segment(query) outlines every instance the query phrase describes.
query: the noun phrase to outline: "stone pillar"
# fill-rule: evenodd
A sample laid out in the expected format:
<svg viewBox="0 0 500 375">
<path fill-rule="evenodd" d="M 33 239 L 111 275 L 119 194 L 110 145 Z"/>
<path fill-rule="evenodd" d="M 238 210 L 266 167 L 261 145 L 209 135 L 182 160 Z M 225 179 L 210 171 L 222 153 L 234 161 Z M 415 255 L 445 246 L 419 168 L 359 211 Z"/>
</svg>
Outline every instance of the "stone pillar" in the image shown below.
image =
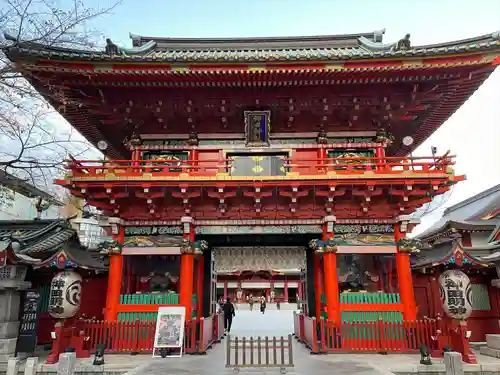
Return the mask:
<svg viewBox="0 0 500 375">
<path fill-rule="evenodd" d="M 30 357 L 28 358 L 27 358 L 24 371 L 24 375 L 36 375 L 38 368 L 38 357 Z"/>
<path fill-rule="evenodd" d="M 10 357 L 14 356 L 17 340 L 19 328 L 19 318 L 21 297 L 22 291 L 31 287 L 31 283 L 24 280 L 26 276 L 27 268 L 24 266 L 7 265 L 1 269 L 0 278 L 0 362 L 7 362 Z"/>
<path fill-rule="evenodd" d="M 118 254 L 110 254 L 107 292 L 105 316 L 105 320 L 110 321 L 115 321 L 118 317 L 118 307 L 120 298 L 123 275 L 123 269 L 124 261 L 122 253 Z M 124 242 L 124 229 L 120 224 L 120 219 L 116 218 L 110 218 L 108 219 L 111 226 L 113 240 L 118 242 L 122 246 Z"/>
<path fill-rule="evenodd" d="M 455 352 L 446 352 L 444 353 L 445 375 L 464 375 L 464 371 L 461 353 Z"/>
<path fill-rule="evenodd" d="M 394 225 L 395 230 L 394 233 L 395 239 L 398 249 L 396 256 L 397 273 L 398 279 L 400 299 L 403 306 L 403 320 L 416 320 L 417 312 L 415 301 L 412 277 L 410 261 L 410 252 L 399 245 L 399 241 L 404 238 L 405 238 L 408 221 L 400 218 L 400 221 Z"/>
<path fill-rule="evenodd" d="M 12 357 L 7 360 L 7 368 L 6 375 L 18 375 L 19 370 L 20 366 L 20 358 L 18 358 Z"/>
<path fill-rule="evenodd" d="M 72 352 L 73 353 L 61 353 L 59 357 L 59 360 L 57 370 L 57 375 L 72 375 L 75 373 L 76 361 L 76 353 Z"/>
</svg>

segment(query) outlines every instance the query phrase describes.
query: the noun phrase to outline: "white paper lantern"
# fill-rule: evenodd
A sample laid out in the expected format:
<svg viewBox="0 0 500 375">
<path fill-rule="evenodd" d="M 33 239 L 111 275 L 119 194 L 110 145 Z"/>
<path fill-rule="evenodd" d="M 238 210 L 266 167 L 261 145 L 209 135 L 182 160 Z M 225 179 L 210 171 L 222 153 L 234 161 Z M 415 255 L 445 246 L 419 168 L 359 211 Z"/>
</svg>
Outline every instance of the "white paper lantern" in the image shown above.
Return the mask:
<svg viewBox="0 0 500 375">
<path fill-rule="evenodd" d="M 50 293 L 49 306 L 48 311 L 51 316 L 58 319 L 64 319 L 72 317 L 76 315 L 80 308 L 82 284 L 82 279 L 80 275 L 73 271 L 62 271 L 53 277 L 51 284 Z"/>
<path fill-rule="evenodd" d="M 459 320 L 465 320 L 472 314 L 472 289 L 470 280 L 466 274 L 459 270 L 449 270 L 442 273 L 439 278 L 440 290 L 440 295 L 445 313 L 451 318 Z"/>
</svg>

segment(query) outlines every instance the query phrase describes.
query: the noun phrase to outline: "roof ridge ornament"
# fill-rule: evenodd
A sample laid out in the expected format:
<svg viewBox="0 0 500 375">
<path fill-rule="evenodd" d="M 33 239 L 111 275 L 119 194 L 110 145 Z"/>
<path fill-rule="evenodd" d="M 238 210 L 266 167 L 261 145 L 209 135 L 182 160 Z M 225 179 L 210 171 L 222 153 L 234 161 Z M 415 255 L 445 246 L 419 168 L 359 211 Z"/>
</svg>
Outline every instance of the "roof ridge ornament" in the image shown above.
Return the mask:
<svg viewBox="0 0 500 375">
<path fill-rule="evenodd" d="M 406 34 L 404 38 L 400 39 L 393 48 L 392 52 L 393 51 L 406 51 L 411 49 L 410 33 Z"/>
<path fill-rule="evenodd" d="M 157 44 L 158 43 L 154 41 L 150 41 L 139 47 L 126 48 L 120 47 L 111 41 L 110 37 L 106 39 L 106 44 L 104 53 L 105 53 L 111 56 L 121 55 L 124 56 L 130 56 L 145 55 L 153 51 Z"/>
<path fill-rule="evenodd" d="M 382 39 L 381 38 L 379 43 L 378 38 L 374 38 L 376 41 L 372 41 L 365 37 L 361 36 L 358 40 L 360 45 L 371 52 L 390 52 L 405 51 L 411 49 L 410 35 L 408 32 L 405 37 L 394 43 L 385 44 L 381 43 Z"/>
</svg>

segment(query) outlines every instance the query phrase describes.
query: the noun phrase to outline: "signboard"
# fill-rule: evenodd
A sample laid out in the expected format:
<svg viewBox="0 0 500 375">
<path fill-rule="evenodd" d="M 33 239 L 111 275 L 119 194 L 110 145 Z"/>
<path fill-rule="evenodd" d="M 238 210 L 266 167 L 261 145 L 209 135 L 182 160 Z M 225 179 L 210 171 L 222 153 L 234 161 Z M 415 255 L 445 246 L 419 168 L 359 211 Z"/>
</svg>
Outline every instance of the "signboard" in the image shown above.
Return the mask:
<svg viewBox="0 0 500 375">
<path fill-rule="evenodd" d="M 181 306 L 165 306 L 158 309 L 156 329 L 155 328 L 154 342 L 153 357 L 182 357 L 183 351 L 185 318 L 186 314 L 185 307 Z M 172 355 L 165 355 L 161 353 L 162 349 L 179 349 L 179 353 Z"/>
<path fill-rule="evenodd" d="M 300 224 L 292 225 L 287 224 L 283 225 L 202 225 L 195 228 L 197 234 L 203 235 L 222 234 L 291 234 L 322 233 L 322 225 L 312 224 Z M 385 234 L 394 233 L 394 224 L 336 224 L 334 227 L 334 233 L 339 235 L 344 234 Z M 124 231 L 125 236 L 152 236 L 183 235 L 182 227 L 180 226 L 142 226 L 126 227 Z"/>
<path fill-rule="evenodd" d="M 41 293 L 35 290 L 27 290 L 24 294 L 21 309 L 19 333 L 16 346 L 16 353 L 27 353 L 34 354 L 37 342 L 37 330 L 40 312 L 39 306 L 41 299 Z"/>
<path fill-rule="evenodd" d="M 472 312 L 472 289 L 470 281 L 466 274 L 459 270 L 449 270 L 442 273 L 439 278 L 440 290 L 440 295 L 445 313 L 451 318 L 459 320 L 466 320 Z"/>
</svg>

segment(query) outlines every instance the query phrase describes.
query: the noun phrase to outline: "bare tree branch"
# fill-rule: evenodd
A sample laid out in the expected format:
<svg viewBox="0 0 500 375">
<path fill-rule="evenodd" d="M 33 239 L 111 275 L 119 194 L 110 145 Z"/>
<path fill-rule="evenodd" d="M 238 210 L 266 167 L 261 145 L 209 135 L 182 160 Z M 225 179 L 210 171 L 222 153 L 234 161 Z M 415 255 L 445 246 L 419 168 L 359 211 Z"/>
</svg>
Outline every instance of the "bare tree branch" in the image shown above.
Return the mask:
<svg viewBox="0 0 500 375">
<path fill-rule="evenodd" d="M 52 181 L 64 173 L 62 162 L 69 154 L 93 158 L 101 158 L 100 154 L 54 110 L 30 84 L 31 77 L 29 72 L 14 64 L 0 51 L 0 131 L 0 169 L 46 190 L 59 192 Z M 42 44 L 51 47 L 65 47 L 94 50 L 105 41 L 103 35 L 91 27 L 90 21 L 113 11 L 123 0 L 118 0 L 99 8 L 89 8 L 84 5 L 84 0 L 0 0 L 0 31 L 6 31 L 14 41 L 0 37 L 0 48 L 18 44 L 28 45 L 34 43 Z M 60 103 L 73 103 L 75 99 L 68 97 L 67 88 L 59 86 L 54 77 L 49 77 L 42 83 Z"/>
</svg>

